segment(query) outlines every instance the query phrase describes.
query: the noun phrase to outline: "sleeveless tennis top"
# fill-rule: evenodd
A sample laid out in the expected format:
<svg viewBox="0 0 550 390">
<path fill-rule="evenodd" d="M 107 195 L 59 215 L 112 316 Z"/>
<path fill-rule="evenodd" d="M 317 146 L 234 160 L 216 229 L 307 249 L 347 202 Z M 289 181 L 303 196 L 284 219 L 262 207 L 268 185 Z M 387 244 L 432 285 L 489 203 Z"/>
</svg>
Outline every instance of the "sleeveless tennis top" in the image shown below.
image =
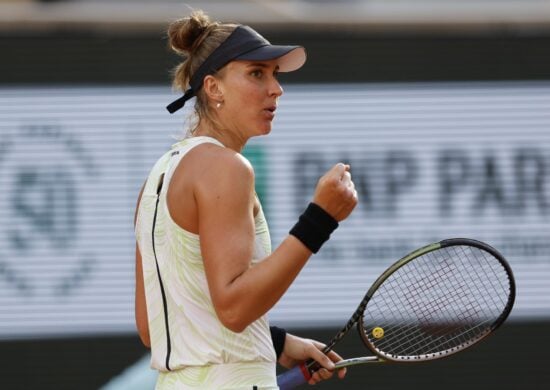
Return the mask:
<svg viewBox="0 0 550 390">
<path fill-rule="evenodd" d="M 260 389 L 276 389 L 275 367 L 276 357 L 271 338 L 267 314 L 250 324 L 242 333 L 235 333 L 223 326 L 215 312 L 208 288 L 200 246 L 199 236 L 183 229 L 170 217 L 166 197 L 172 175 L 184 155 L 195 146 L 208 142 L 224 147 L 215 139 L 208 137 L 192 137 L 177 143 L 156 162 L 147 179 L 138 208 L 135 231 L 141 255 L 151 347 L 151 366 L 160 371 L 156 389 L 251 389 L 254 384 Z M 255 218 L 255 242 L 252 264 L 256 263 L 271 253 L 271 243 L 268 227 L 261 207 Z"/>
</svg>

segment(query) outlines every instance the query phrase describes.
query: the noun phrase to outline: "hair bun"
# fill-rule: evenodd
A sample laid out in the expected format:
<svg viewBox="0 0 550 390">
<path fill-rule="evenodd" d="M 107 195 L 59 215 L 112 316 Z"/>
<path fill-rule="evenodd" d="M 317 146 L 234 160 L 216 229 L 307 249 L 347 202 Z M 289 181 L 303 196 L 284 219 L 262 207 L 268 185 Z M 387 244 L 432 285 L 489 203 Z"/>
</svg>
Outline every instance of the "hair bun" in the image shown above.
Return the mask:
<svg viewBox="0 0 550 390">
<path fill-rule="evenodd" d="M 181 55 L 187 55 L 197 49 L 207 35 L 207 30 L 211 25 L 216 24 L 211 22 L 209 17 L 202 11 L 194 11 L 190 16 L 176 21 L 170 24 L 168 31 L 169 44 L 175 52 Z"/>
</svg>

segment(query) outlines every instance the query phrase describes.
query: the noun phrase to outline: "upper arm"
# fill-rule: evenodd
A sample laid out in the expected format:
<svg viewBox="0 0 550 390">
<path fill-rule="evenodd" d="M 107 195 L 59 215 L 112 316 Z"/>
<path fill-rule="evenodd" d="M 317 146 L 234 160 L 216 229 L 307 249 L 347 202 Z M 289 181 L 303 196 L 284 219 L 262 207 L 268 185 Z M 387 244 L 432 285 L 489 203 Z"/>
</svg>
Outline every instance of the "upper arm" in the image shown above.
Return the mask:
<svg viewBox="0 0 550 390">
<path fill-rule="evenodd" d="M 204 264 L 212 301 L 220 319 L 224 322 L 227 295 L 225 293 L 230 284 L 250 267 L 254 246 L 254 237 L 255 233 L 253 209 L 254 205 L 254 176 L 252 167 L 243 157 L 235 153 L 224 151 L 213 160 L 207 171 L 201 177 L 195 191 L 195 196 L 197 204 L 200 241 Z"/>
<path fill-rule="evenodd" d="M 255 197 L 254 186 L 254 172 L 249 162 L 240 155 L 230 150 L 211 145 L 203 145 L 200 153 L 188 154 L 186 163 L 192 195 L 186 198 L 186 203 L 194 205 L 197 230 L 199 234 L 202 257 L 211 299 L 218 318 L 224 326 L 235 332 L 241 332 L 251 323 L 263 315 L 279 300 L 303 267 L 311 253 L 300 241 L 291 236 L 287 237 L 275 250 L 253 266 L 251 266 L 254 253 L 255 237 L 254 210 Z"/>
<path fill-rule="evenodd" d="M 150 341 L 145 295 L 142 265 L 142 260 L 138 245 L 136 243 L 135 260 L 135 317 L 136 325 L 141 341 L 146 347 L 150 347 Z M 134 225 L 136 223 L 139 205 L 145 184 L 141 189 L 136 207 L 134 219 Z"/>
</svg>

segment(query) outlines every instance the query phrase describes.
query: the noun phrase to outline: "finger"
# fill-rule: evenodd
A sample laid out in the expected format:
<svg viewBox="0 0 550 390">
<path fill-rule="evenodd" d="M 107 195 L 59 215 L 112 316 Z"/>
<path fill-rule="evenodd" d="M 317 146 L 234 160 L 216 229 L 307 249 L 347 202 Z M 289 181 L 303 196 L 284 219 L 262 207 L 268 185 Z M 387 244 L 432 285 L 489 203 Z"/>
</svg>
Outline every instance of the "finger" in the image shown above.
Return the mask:
<svg viewBox="0 0 550 390">
<path fill-rule="evenodd" d="M 353 189 L 355 189 L 355 185 L 352 179 L 351 180 L 351 176 L 348 184 L 347 182 L 348 186 L 348 188 Z"/>
<path fill-rule="evenodd" d="M 322 368 L 317 371 L 313 373 L 312 374 L 310 379 L 308 383 L 313 384 L 315 384 L 323 380 L 330 379 L 334 374 L 334 372 Z M 339 378 L 340 379 L 342 379 L 346 376 L 347 372 L 347 368 L 341 368 L 337 370 L 337 374 Z"/>
<path fill-rule="evenodd" d="M 350 202 L 355 202 L 357 199 L 357 191 L 353 182 L 350 182 L 346 189 L 348 191 L 349 197 Z"/>
<path fill-rule="evenodd" d="M 336 176 L 334 177 L 340 178 L 342 177 L 344 173 L 350 170 L 350 166 L 346 164 L 340 162 L 336 164 L 335 164 L 331 170 L 329 171 L 329 175 L 332 176 Z"/>
<path fill-rule="evenodd" d="M 324 368 L 322 368 L 317 371 L 313 373 L 308 383 L 313 384 L 315 384 L 320 382 L 324 380 L 330 379 L 333 375 L 333 372 L 328 370 Z"/>
<path fill-rule="evenodd" d="M 332 350 L 328 352 L 327 352 L 326 356 L 334 362 L 337 362 L 343 360 L 343 359 L 338 353 L 333 350 Z"/>
<path fill-rule="evenodd" d="M 342 183 L 346 185 L 347 186 L 349 186 L 350 183 L 352 183 L 351 176 L 350 172 L 345 170 L 341 178 Z"/>
<path fill-rule="evenodd" d="M 357 200 L 357 192 L 354 186 L 352 185 L 347 187 L 346 187 L 343 193 L 342 194 L 342 201 L 344 204 L 348 206 L 352 206 L 356 204 Z"/>
<path fill-rule="evenodd" d="M 320 351 L 311 354 L 311 358 L 321 365 L 323 369 L 324 368 L 332 372 L 335 368 L 333 361 L 328 358 L 325 354 Z"/>
<path fill-rule="evenodd" d="M 340 162 L 336 164 L 335 164 L 332 169 L 335 173 L 344 174 L 342 173 L 346 171 L 346 165 Z"/>
<path fill-rule="evenodd" d="M 327 355 L 333 362 L 337 362 L 343 360 L 343 358 L 336 352 L 332 350 L 328 352 Z M 347 369 L 345 368 L 341 368 L 337 370 L 338 376 L 341 379 L 343 379 L 347 373 Z"/>
<path fill-rule="evenodd" d="M 338 370 L 338 376 L 341 380 L 342 379 L 346 376 L 347 372 L 347 368 L 342 368 Z"/>
<path fill-rule="evenodd" d="M 325 347 L 325 345 L 319 342 L 313 340 L 313 348 L 311 348 L 311 351 L 308 351 L 311 359 L 315 360 L 317 362 L 324 368 L 331 371 L 335 369 L 333 361 L 324 353 L 322 351 Z"/>
<path fill-rule="evenodd" d="M 333 375 L 333 371 L 330 371 L 324 368 L 322 368 L 317 371 L 313 374 L 316 376 L 317 381 L 325 380 L 330 379 Z"/>
</svg>

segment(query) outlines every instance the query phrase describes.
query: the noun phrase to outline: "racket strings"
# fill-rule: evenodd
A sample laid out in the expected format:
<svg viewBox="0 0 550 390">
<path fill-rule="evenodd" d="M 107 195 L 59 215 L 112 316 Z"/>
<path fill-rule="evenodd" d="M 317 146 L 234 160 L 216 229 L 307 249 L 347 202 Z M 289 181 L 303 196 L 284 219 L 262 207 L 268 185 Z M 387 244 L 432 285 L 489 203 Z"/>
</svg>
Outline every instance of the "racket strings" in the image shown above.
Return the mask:
<svg viewBox="0 0 550 390">
<path fill-rule="evenodd" d="M 412 357 L 425 357 L 432 354 L 439 354 L 463 348 L 485 335 L 506 306 L 506 298 L 509 294 L 510 284 L 507 273 L 500 263 L 490 254 L 477 248 L 465 246 L 453 246 L 428 253 L 408 263 L 393 273 L 379 288 L 371 298 L 363 317 L 365 336 L 374 348 L 391 356 Z M 376 327 L 384 329 L 384 336 L 378 339 L 369 333 Z"/>
<path fill-rule="evenodd" d="M 405 328 L 405 336 L 409 347 L 402 352 L 403 354 L 412 355 L 423 341 L 424 333 L 429 332 L 431 337 L 428 341 L 424 343 L 424 354 L 437 352 L 437 350 L 446 347 L 453 348 L 452 343 L 459 339 L 459 342 L 466 341 L 465 333 L 472 330 L 468 328 L 462 327 L 439 318 L 436 320 L 428 318 L 428 315 L 423 315 L 419 321 L 422 329 L 416 329 L 409 326 Z M 478 313 L 471 306 L 463 309 L 459 315 L 463 318 L 463 322 L 468 322 L 468 318 L 474 318 Z M 431 327 L 431 329 L 427 327 L 430 322 L 438 322 L 437 327 Z M 387 342 L 379 346 L 382 348 L 387 348 Z M 453 333 L 457 335 L 456 337 L 448 337 Z M 433 349 L 429 347 L 433 345 Z"/>
<path fill-rule="evenodd" d="M 393 331 L 388 333 L 393 334 L 393 338 L 391 337 L 385 338 L 384 342 L 379 343 L 378 348 L 385 350 L 391 350 L 397 341 L 398 346 L 402 348 L 401 355 L 416 355 L 432 353 L 436 353 L 438 349 L 447 349 L 442 347 L 448 345 L 448 349 L 454 347 L 448 344 L 470 330 L 463 327 L 459 327 L 455 324 L 439 320 L 437 327 L 433 326 L 429 329 L 430 320 L 427 315 L 419 319 L 420 326 L 416 327 L 411 326 L 410 321 L 403 321 L 393 326 L 397 325 L 399 332 Z M 451 331 L 459 335 L 454 338 L 447 337 Z M 391 325 L 383 323 L 384 327 L 392 330 Z M 430 339 L 426 340 L 426 332 L 430 333 Z M 418 350 L 421 346 L 423 351 Z"/>
<path fill-rule="evenodd" d="M 426 340 L 423 334 L 420 332 L 415 333 L 414 331 L 405 336 L 400 336 L 399 342 L 399 346 L 402 350 L 399 354 L 395 354 L 396 357 L 426 357 L 439 354 L 446 352 L 450 353 L 457 349 L 463 348 L 471 344 L 475 340 L 489 332 L 488 327 L 480 328 L 483 331 L 477 331 L 477 329 L 465 328 L 459 329 L 453 328 L 454 337 L 450 337 L 446 329 L 442 329 L 439 333 L 439 337 L 435 338 L 438 334 L 434 333 L 430 339 Z M 382 351 L 387 351 L 392 348 L 391 344 L 379 344 L 378 349 Z M 403 337 L 407 337 L 407 343 L 403 343 Z M 479 325 L 490 324 L 489 320 Z M 470 332 L 475 332 L 475 335 L 467 336 Z"/>
<path fill-rule="evenodd" d="M 478 313 L 476 311 L 472 311 L 472 309 L 471 308 L 467 308 L 460 313 L 463 319 L 464 318 L 468 318 Z M 440 320 L 439 322 L 441 323 L 439 327 L 443 331 L 436 332 L 432 332 L 432 336 L 436 336 L 440 334 L 445 330 Z M 425 316 L 421 316 L 419 322 L 423 323 L 427 323 L 429 319 Z M 448 300 L 448 296 L 446 297 L 445 296 L 441 297 L 436 301 L 443 301 Z M 441 276 L 441 272 L 433 272 L 435 276 L 439 277 Z M 409 344 L 414 345 L 416 345 L 410 342 L 411 338 L 409 334 Z M 429 310 L 425 310 L 426 314 Z M 440 340 L 434 340 L 440 342 L 442 341 Z M 465 296 L 462 293 L 461 297 Z M 418 332 L 411 332 L 413 333 L 417 333 L 418 335 Z M 456 329 L 456 326 L 454 326 L 454 329 Z M 418 315 L 418 311 L 416 314 Z M 433 321 L 433 317 L 432 320 L 430 321 Z"/>
</svg>

